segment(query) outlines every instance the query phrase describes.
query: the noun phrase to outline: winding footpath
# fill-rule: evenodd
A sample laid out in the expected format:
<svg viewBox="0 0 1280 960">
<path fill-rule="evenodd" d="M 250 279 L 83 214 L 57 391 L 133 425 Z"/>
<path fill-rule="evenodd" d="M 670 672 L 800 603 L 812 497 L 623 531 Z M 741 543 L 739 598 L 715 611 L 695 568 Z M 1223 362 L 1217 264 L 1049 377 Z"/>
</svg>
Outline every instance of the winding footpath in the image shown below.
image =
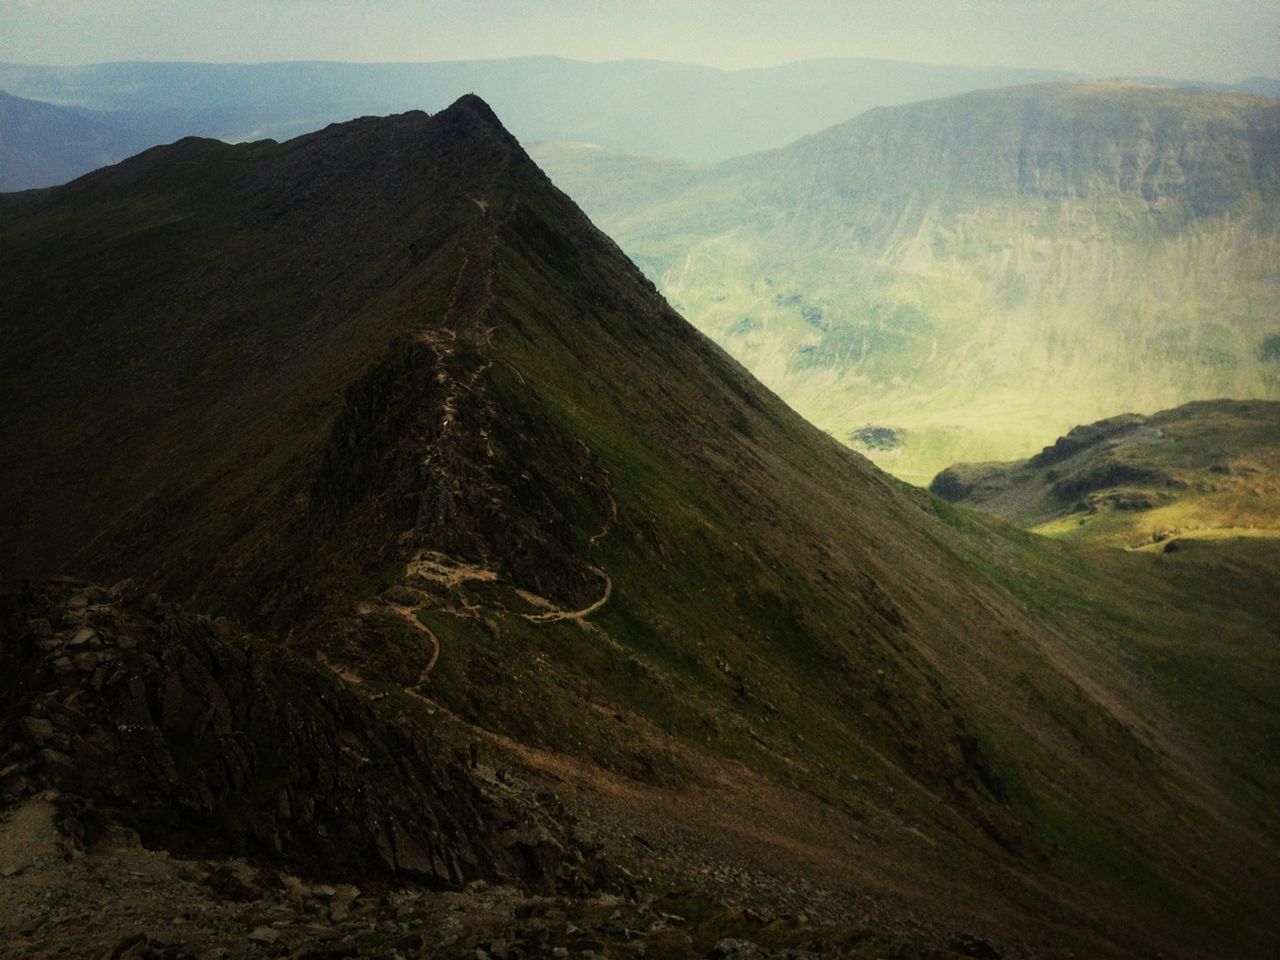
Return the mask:
<svg viewBox="0 0 1280 960">
<path fill-rule="evenodd" d="M 586 626 L 585 619 L 599 610 L 608 602 L 612 595 L 613 583 L 610 577 L 602 568 L 594 566 L 589 568 L 604 581 L 604 589 L 600 598 L 581 610 L 571 611 L 549 609 L 544 612 L 535 614 L 523 614 L 524 618 L 531 622 L 554 622 L 572 620 Z M 588 539 L 588 551 L 593 550 L 601 539 L 609 533 L 618 517 L 618 505 L 612 489 L 611 479 L 608 471 L 601 466 L 604 482 L 604 489 L 609 501 L 609 512 L 600 530 Z M 524 599 L 550 607 L 546 601 L 520 591 Z M 589 459 L 592 451 L 583 440 L 577 439 Z"/>
<path fill-rule="evenodd" d="M 415 689 L 425 685 L 439 658 L 441 647 L 438 637 L 419 619 L 413 608 L 397 604 L 389 604 L 389 608 L 400 616 L 408 624 L 427 639 L 433 648 L 430 658 L 420 672 L 411 689 Z"/>
<path fill-rule="evenodd" d="M 554 622 L 568 620 L 575 620 L 580 622 L 603 607 L 611 597 L 613 585 L 611 579 L 606 572 L 597 567 L 591 567 L 592 571 L 601 577 L 604 582 L 604 590 L 602 596 L 587 607 L 577 611 L 552 610 L 536 614 L 522 614 L 524 618 L 531 622 Z"/>
</svg>

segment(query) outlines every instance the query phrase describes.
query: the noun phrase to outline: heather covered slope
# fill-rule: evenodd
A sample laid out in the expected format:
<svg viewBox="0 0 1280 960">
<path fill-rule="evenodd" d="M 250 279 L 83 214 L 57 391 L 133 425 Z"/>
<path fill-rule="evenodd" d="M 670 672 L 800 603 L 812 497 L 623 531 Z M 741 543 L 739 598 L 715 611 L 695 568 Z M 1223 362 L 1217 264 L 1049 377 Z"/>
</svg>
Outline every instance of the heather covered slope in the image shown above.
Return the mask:
<svg viewBox="0 0 1280 960">
<path fill-rule="evenodd" d="M 695 171 L 560 146 L 536 154 L 545 167 L 658 283 L 674 305 L 805 416 L 900 476 L 922 484 L 948 464 L 1029 455 L 1044 438 L 1124 409 L 1151 412 L 1201 398 L 1277 398 L 1275 264 L 1280 261 L 1280 108 L 1274 100 L 1237 94 L 1093 82 L 1012 88 L 876 110 L 779 149 Z"/>
<path fill-rule="evenodd" d="M 126 573 L 210 613 L 237 616 L 366 691 L 483 731 L 486 744 L 640 822 L 663 821 L 697 857 L 750 857 L 893 903 L 921 949 L 958 930 L 975 930 L 1017 952 L 1131 953 L 1158 943 L 1167 954 L 1253 954 L 1274 943 L 1275 758 L 1272 674 L 1222 662 L 1207 627 L 1229 621 L 1242 637 L 1263 636 L 1275 617 L 1263 562 L 1226 612 L 1210 598 L 1188 602 L 1184 570 L 1081 558 L 904 487 L 802 420 L 670 309 L 636 268 L 537 169 L 482 102 L 467 97 L 444 113 L 352 122 L 281 145 L 182 141 L 45 194 L 0 199 L 0 254 L 19 267 L 0 278 L 4 330 L 0 498 L 17 520 L 2 565 L 7 580 L 61 570 L 112 581 Z M 1188 699 L 1183 660 L 1165 648 L 1187 636 L 1220 696 Z M 1227 707 L 1243 691 L 1260 706 L 1241 717 Z"/>
</svg>

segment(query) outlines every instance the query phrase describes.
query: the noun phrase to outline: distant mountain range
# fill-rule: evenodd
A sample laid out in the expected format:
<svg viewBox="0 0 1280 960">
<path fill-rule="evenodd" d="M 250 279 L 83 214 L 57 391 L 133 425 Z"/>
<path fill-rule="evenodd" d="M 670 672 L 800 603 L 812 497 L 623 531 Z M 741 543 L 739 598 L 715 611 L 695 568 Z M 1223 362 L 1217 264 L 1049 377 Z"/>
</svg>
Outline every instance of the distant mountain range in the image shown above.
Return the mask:
<svg viewBox="0 0 1280 960">
<path fill-rule="evenodd" d="M 290 877 L 259 889 L 225 876 L 205 909 L 143 898 L 164 862 L 117 870 L 128 833 L 93 848 L 94 923 L 39 921 L 88 856 L 42 859 L 48 881 L 5 888 L 32 909 L 0 912 L 0 935 L 32 934 L 31 956 L 189 954 L 330 937 L 310 955 L 490 955 L 517 949 L 677 957 L 766 956 L 754 941 L 805 954 L 918 957 L 1268 956 L 1280 944 L 1275 551 L 1254 543 L 1234 556 L 1230 592 L 1186 590 L 1196 570 L 1115 551 L 1095 558 L 949 504 L 889 476 L 800 417 L 669 307 L 642 272 L 545 176 L 480 98 L 465 97 L 442 112 L 353 121 L 280 144 L 185 139 L 49 190 L 0 195 L 0 508 L 0 579 L 14 594 L 0 600 L 0 799 L 50 804 L 86 844 L 117 820 L 174 855 L 252 859 Z M 1094 174 L 1055 152 L 1008 160 L 1037 197 L 1062 204 Z M 1161 167 L 1155 200 L 1240 213 L 1238 190 L 1189 191 Z M 303 914 L 301 876 L 334 885 L 321 927 Z M 813 227 L 821 226 L 842 182 L 814 175 Z M 899 155 L 862 149 L 858 169 L 890 181 Z M 887 111 L 870 119 L 891 140 L 917 123 Z M 513 885 L 490 909 L 476 880 Z M 846 160 L 829 134 L 799 147 Z M 227 898 L 239 899 L 228 930 L 209 928 Z M 869 227 L 893 236 L 912 206 Z M 884 342 L 917 320 L 885 315 Z M 1002 189 L 1008 169 L 995 163 L 976 174 Z M 43 578 L 63 572 L 112 587 Z M 6 838 L 5 864 L 28 854 Z M 637 903 L 663 915 L 637 922 Z"/>
<path fill-rule="evenodd" d="M 134 62 L 69 67 L 0 64 L 0 90 L 17 97 L 109 114 L 97 120 L 141 135 L 137 149 L 194 135 L 237 141 L 268 137 L 283 139 L 356 117 L 410 109 L 439 110 L 467 91 L 483 95 L 503 113 L 520 139 L 591 143 L 624 152 L 709 163 L 779 146 L 877 107 L 946 96 L 977 89 L 1081 78 L 1076 74 L 1038 69 L 982 68 L 864 59 L 811 60 L 767 68 L 724 70 L 688 64 L 638 60 L 590 63 L 551 56 L 492 60 L 383 64 L 312 62 L 237 64 Z M 48 185 L 88 171 L 94 157 L 119 158 L 116 151 L 86 151 L 96 135 L 87 130 L 82 144 L 68 143 L 67 153 L 25 173 L 14 163 L 0 190 Z M 1197 85 L 1277 96 L 1280 81 L 1256 77 L 1237 85 Z M 0 115 L 0 143 L 29 152 L 25 135 Z M 1153 79 L 1152 83 L 1176 85 L 1177 81 Z"/>
<path fill-rule="evenodd" d="M 577 146 L 543 145 L 534 153 L 559 184 L 571 192 L 691 319 L 806 416 L 900 475 L 923 484 L 950 462 L 1022 456 L 1074 425 L 1126 410 L 1153 411 L 1191 400 L 1219 397 L 1280 398 L 1280 314 L 1276 267 L 1280 260 L 1280 103 L 1268 98 L 1192 89 L 1091 82 L 1016 87 L 876 110 L 787 146 L 703 168 Z"/>
<path fill-rule="evenodd" d="M 192 134 L 231 140 L 286 138 L 354 117 L 415 109 L 438 111 L 466 92 L 481 94 L 509 119 L 514 134 L 523 139 L 590 141 L 618 150 L 705 162 L 781 145 L 879 105 L 901 103 L 979 88 L 1066 78 L 1066 73 L 1042 70 L 956 67 L 860 59 L 805 61 L 779 67 L 730 71 L 679 63 L 637 60 L 591 63 L 551 57 L 397 64 L 302 62 L 250 64 L 117 63 L 72 68 L 0 64 L 0 89 L 22 97 L 104 111 L 140 114 L 163 121 L 166 133 L 157 144 Z"/>
<path fill-rule="evenodd" d="M 155 144 L 156 131 L 139 130 L 115 114 L 53 105 L 0 93 L 0 192 L 56 185 L 103 166 L 117 162 Z"/>
</svg>

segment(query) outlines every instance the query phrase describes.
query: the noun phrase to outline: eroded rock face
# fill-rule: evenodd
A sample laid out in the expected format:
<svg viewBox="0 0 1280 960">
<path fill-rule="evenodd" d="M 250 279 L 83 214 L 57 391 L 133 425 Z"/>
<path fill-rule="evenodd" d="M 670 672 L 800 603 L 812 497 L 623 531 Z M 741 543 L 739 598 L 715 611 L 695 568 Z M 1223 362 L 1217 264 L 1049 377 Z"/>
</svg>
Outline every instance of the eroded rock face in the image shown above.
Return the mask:
<svg viewBox="0 0 1280 960">
<path fill-rule="evenodd" d="M 312 554 L 357 558 L 360 564 L 403 560 L 416 550 L 431 549 L 500 571 L 519 586 L 573 607 L 585 606 L 598 594 L 599 580 L 587 559 L 587 538 L 609 515 L 608 481 L 589 450 L 534 404 L 503 403 L 490 396 L 484 374 L 492 362 L 464 330 L 464 336 L 453 337 L 452 328 L 424 329 L 393 342 L 385 355 L 351 389 L 321 454 L 311 486 L 305 532 L 298 536 L 316 544 Z M 483 277 L 470 285 L 484 288 Z"/>
<path fill-rule="evenodd" d="M 0 660 L 6 680 L 0 747 L 11 759 L 6 773 L 80 797 L 138 830 L 145 842 L 181 853 L 247 854 L 286 862 L 298 870 L 354 876 L 402 875 L 439 887 L 456 887 L 475 879 L 511 881 L 542 892 L 595 886 L 602 878 L 600 864 L 578 846 L 555 799 L 497 796 L 476 779 L 450 749 L 402 707 L 392 723 L 391 703 L 375 704 L 337 677 L 275 645 L 238 635 L 228 623 L 184 613 L 178 607 L 132 593 L 128 584 L 107 590 L 71 580 L 41 583 L 0 607 Z"/>
<path fill-rule="evenodd" d="M 1146 425 L 1148 418 L 1132 414 L 1125 414 L 1072 428 L 1066 435 L 1058 438 L 1053 445 L 1046 447 L 1039 453 L 1029 459 L 1028 463 L 1034 467 L 1048 467 L 1062 462 L 1092 447 L 1097 447 L 1130 434 Z"/>
</svg>

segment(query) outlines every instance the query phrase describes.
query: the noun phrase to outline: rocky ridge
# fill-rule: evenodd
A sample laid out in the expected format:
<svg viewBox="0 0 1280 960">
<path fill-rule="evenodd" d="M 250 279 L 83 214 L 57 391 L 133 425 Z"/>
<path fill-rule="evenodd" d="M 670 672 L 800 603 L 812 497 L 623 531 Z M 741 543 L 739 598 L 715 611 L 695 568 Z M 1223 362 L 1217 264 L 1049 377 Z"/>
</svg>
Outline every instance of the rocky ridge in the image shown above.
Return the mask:
<svg viewBox="0 0 1280 960">
<path fill-rule="evenodd" d="M 330 673 L 274 645 L 237 635 L 226 622 L 191 615 L 123 584 L 109 590 L 66 580 L 40 583 L 6 606 L 0 648 L 8 683 L 4 719 L 5 793 L 11 802 L 33 791 L 51 790 L 139 833 L 144 842 L 181 854 L 251 855 L 330 877 L 406 876 L 429 887 L 458 888 L 473 880 L 506 881 L 541 891 L 589 889 L 604 879 L 599 865 L 576 839 L 553 795 L 534 802 L 497 794 L 477 781 L 450 741 L 386 711 Z"/>
</svg>

